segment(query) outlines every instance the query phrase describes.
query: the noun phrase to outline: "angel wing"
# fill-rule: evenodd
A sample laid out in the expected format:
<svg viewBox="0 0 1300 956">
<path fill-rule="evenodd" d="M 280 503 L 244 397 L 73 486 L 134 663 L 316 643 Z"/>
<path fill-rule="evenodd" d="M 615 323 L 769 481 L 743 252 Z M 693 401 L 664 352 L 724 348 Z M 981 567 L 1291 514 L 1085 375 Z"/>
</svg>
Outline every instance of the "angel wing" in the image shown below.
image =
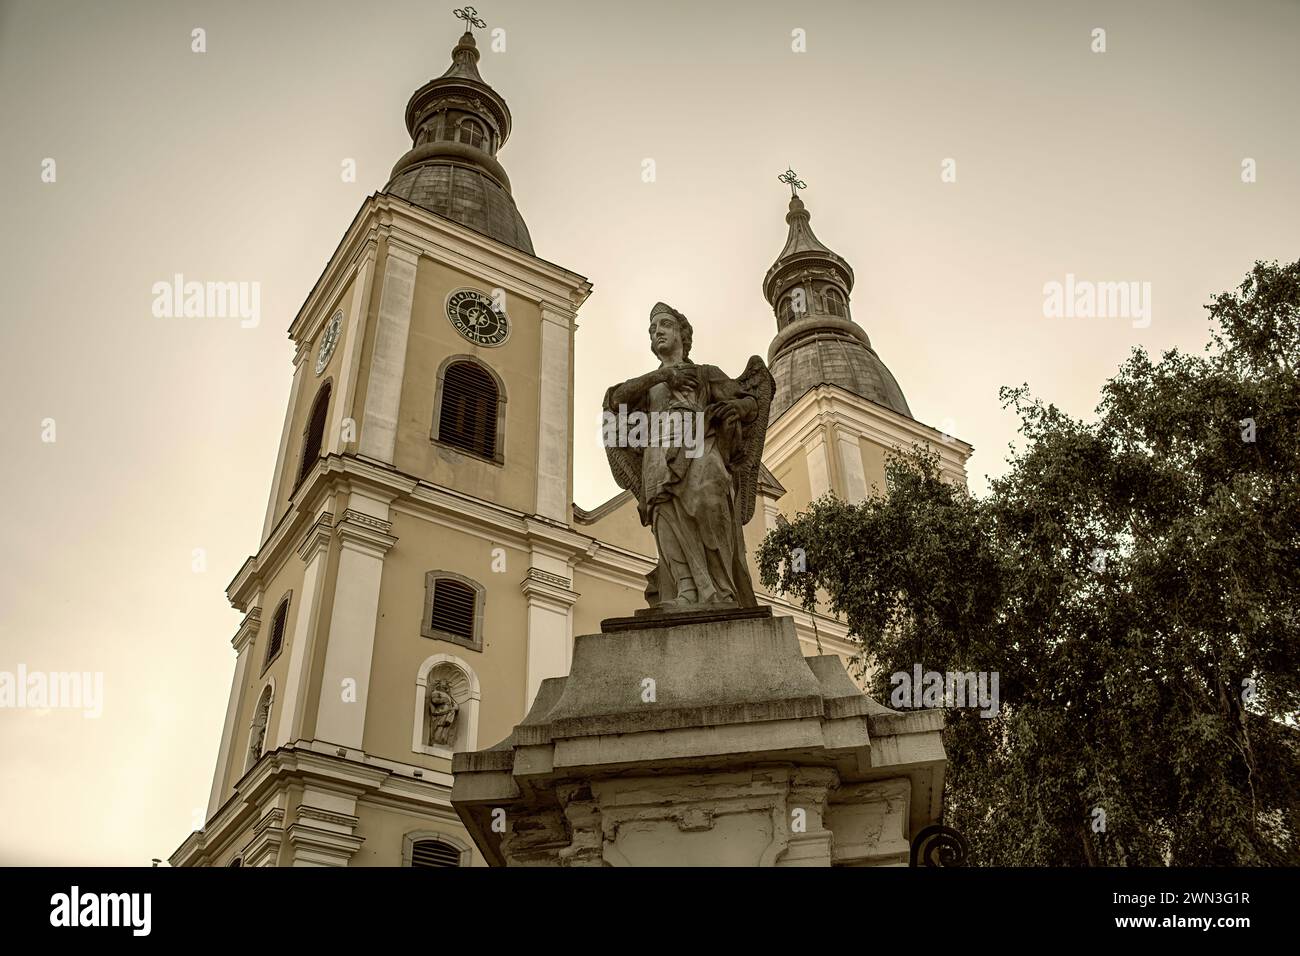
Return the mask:
<svg viewBox="0 0 1300 956">
<path fill-rule="evenodd" d="M 642 484 L 642 449 L 621 447 L 615 442 L 605 441 L 608 462 L 613 476 L 619 488 L 631 491 L 640 504 L 644 496 Z M 610 388 L 606 393 L 604 407 L 607 413 L 612 411 L 611 398 L 614 388 Z"/>
<path fill-rule="evenodd" d="M 742 527 L 750 521 L 755 509 L 757 480 L 761 469 L 761 457 L 768 425 L 770 408 L 775 389 L 775 382 L 768 368 L 759 356 L 755 355 L 750 357 L 744 371 L 737 380 L 742 391 L 754 397 L 758 404 L 757 417 L 745 427 L 743 454 L 734 471 L 734 479 L 738 496 L 740 522 Z"/>
</svg>

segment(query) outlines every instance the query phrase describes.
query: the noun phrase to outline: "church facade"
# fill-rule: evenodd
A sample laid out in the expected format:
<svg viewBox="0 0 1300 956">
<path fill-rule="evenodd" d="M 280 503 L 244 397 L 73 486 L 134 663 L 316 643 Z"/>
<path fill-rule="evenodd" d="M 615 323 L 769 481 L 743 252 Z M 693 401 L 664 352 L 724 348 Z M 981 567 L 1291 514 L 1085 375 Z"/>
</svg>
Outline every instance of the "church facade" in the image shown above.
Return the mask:
<svg viewBox="0 0 1300 956">
<path fill-rule="evenodd" d="M 542 680 L 567 673 L 574 638 L 639 607 L 656 552 L 628 491 L 589 511 L 573 505 L 574 341 L 578 315 L 593 286 L 584 276 L 538 257 L 497 154 L 511 133 L 507 102 L 480 77 L 475 39 L 467 31 L 455 46 L 448 70 L 413 93 L 405 112 L 412 143 L 383 190 L 365 200 L 288 331 L 296 347 L 292 385 L 260 545 L 231 582 L 227 597 L 244 616 L 232 640 L 236 661 L 205 823 L 170 856 L 176 866 L 462 866 L 483 864 L 450 804 L 452 753 L 484 748 L 508 736 L 527 711 Z M 744 530 L 750 555 L 781 513 L 791 517 L 824 492 L 857 502 L 883 481 L 886 454 L 919 442 L 936 450 L 949 480 L 963 483 L 970 446 L 914 420 L 902 391 L 852 314 L 853 269 L 814 235 L 808 211 L 792 187 L 785 246 L 761 282 L 777 326 L 767 358 L 776 384 L 754 518 Z M 842 624 L 759 592 L 759 600 L 792 619 L 806 653 L 853 653 Z"/>
</svg>

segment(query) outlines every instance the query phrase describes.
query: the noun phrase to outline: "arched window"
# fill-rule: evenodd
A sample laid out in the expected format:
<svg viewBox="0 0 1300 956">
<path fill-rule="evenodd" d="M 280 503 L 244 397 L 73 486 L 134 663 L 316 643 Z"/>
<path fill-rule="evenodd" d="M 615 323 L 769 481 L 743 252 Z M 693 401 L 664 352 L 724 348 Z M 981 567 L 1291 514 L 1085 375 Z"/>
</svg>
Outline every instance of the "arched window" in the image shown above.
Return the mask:
<svg viewBox="0 0 1300 956">
<path fill-rule="evenodd" d="M 469 119 L 463 119 L 458 126 L 458 142 L 478 148 L 482 148 L 485 136 L 482 126 L 476 121 Z"/>
<path fill-rule="evenodd" d="M 483 588 L 470 579 L 452 572 L 435 570 L 426 573 L 425 611 L 421 632 L 423 636 L 455 643 L 480 651 L 482 644 L 481 630 L 484 600 Z"/>
<path fill-rule="evenodd" d="M 265 751 L 266 741 L 274 695 L 273 683 L 267 683 L 258 701 L 250 727 L 249 740 L 245 770 L 251 769 Z"/>
<path fill-rule="evenodd" d="M 273 617 L 268 636 L 267 649 L 263 667 L 263 672 L 275 660 L 283 647 L 290 596 L 286 595 L 279 604 Z"/>
<path fill-rule="evenodd" d="M 504 414 L 504 397 L 493 374 L 479 362 L 468 358 L 447 363 L 439 377 L 434 439 L 465 452 L 500 463 L 504 460 L 500 444 L 500 427 Z"/>
<path fill-rule="evenodd" d="M 468 843 L 452 835 L 430 830 L 410 832 L 404 836 L 402 862 L 405 867 L 468 867 L 471 863 L 471 849 Z"/>
<path fill-rule="evenodd" d="M 836 288 L 831 287 L 824 290 L 824 297 L 828 313 L 835 316 L 847 316 L 847 306 L 846 301 L 842 293 Z"/>
<path fill-rule="evenodd" d="M 311 408 L 304 431 L 302 451 L 297 483 L 301 483 L 316 463 L 322 453 L 332 383 L 326 382 L 319 390 Z"/>
<path fill-rule="evenodd" d="M 793 300 L 792 294 L 786 294 L 780 301 L 778 317 L 781 328 L 787 325 L 794 319 Z"/>
<path fill-rule="evenodd" d="M 441 138 L 447 138 L 443 133 L 445 126 L 445 111 L 437 111 L 430 116 L 426 123 L 426 133 L 425 142 L 432 142 Z"/>
</svg>

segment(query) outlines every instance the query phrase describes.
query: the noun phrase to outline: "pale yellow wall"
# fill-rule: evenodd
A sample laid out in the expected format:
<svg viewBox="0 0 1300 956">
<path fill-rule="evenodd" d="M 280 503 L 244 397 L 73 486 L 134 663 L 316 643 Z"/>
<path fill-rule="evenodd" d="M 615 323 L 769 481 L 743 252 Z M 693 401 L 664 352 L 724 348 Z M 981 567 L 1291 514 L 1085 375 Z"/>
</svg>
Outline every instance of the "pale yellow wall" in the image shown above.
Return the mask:
<svg viewBox="0 0 1300 956">
<path fill-rule="evenodd" d="M 887 456 L 891 450 L 865 437 L 859 436 L 859 448 L 863 460 L 864 474 L 869 495 L 878 493 L 883 495 L 886 490 L 885 463 Z"/>
<path fill-rule="evenodd" d="M 481 694 L 478 747 L 487 747 L 507 736 L 523 715 L 526 651 L 526 601 L 518 586 L 528 567 L 527 554 L 503 544 L 443 527 L 404 512 L 394 512 L 392 533 L 399 541 L 385 558 L 380 593 L 380 606 L 372 662 L 363 746 L 368 754 L 449 771 L 449 761 L 411 751 L 414 720 L 414 689 L 420 665 L 428 657 L 442 652 L 465 661 L 479 677 Z M 454 643 L 421 636 L 425 574 L 432 569 L 457 572 L 483 585 L 486 591 L 483 619 L 483 650 L 479 652 Z M 492 548 L 501 547 L 505 550 L 506 572 L 492 572 Z"/>
<path fill-rule="evenodd" d="M 649 557 L 657 554 L 651 529 L 641 524 L 635 499 L 628 494 L 619 505 L 596 521 L 589 524 L 576 525 L 577 530 L 598 540 Z"/>
<path fill-rule="evenodd" d="M 776 464 L 768 463 L 769 469 L 780 484 L 786 489 L 786 493 L 777 501 L 779 511 L 789 519 L 793 519 L 797 512 L 807 507 L 812 498 L 805 451 L 799 447 L 783 461 Z"/>
<path fill-rule="evenodd" d="M 622 585 L 608 579 L 576 569 L 573 576 L 573 589 L 581 595 L 573 610 L 573 635 L 600 633 L 600 622 L 607 618 L 631 616 L 636 610 L 645 607 L 643 580 L 639 580 L 635 586 Z"/>
<path fill-rule="evenodd" d="M 390 807 L 374 805 L 363 801 L 358 803 L 357 814 L 359 821 L 354 835 L 363 837 L 365 841 L 349 862 L 350 866 L 369 866 L 392 867 L 401 865 L 404 839 L 407 833 L 435 831 L 454 837 L 463 843 L 473 846 L 473 842 L 452 809 L 447 807 L 440 816 L 413 813 Z M 473 850 L 474 864 L 482 865 L 481 855 Z"/>
<path fill-rule="evenodd" d="M 476 345 L 462 337 L 447 318 L 444 302 L 453 289 L 471 287 L 490 295 L 492 287 L 481 280 L 424 257 L 419 261 L 407 348 L 394 464 L 402 472 L 521 511 L 531 512 L 534 506 L 538 432 L 538 375 L 540 348 L 540 313 L 537 304 L 512 295 L 506 302 L 512 330 L 506 343 L 493 349 Z M 444 360 L 453 355 L 472 355 L 494 370 L 506 384 L 505 465 L 497 465 L 431 441 L 437 372 Z"/>
</svg>

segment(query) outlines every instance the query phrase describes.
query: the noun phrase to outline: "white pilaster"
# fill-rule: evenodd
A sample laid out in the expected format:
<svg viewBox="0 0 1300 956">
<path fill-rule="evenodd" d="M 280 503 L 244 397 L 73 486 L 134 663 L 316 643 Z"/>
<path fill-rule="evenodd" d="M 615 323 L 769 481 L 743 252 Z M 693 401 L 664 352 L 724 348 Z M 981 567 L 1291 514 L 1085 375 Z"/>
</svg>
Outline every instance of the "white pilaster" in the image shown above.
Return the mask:
<svg viewBox="0 0 1300 956">
<path fill-rule="evenodd" d="M 298 600 L 295 625 L 289 649 L 290 655 L 285 684 L 285 691 L 281 700 L 279 722 L 270 749 L 277 748 L 293 740 L 301 731 L 307 684 L 308 652 L 327 564 L 332 516 L 328 511 L 321 513 L 298 546 L 298 553 L 306 564 L 301 595 Z"/>
<path fill-rule="evenodd" d="M 836 432 L 840 456 L 841 471 L 844 477 L 844 496 L 848 503 L 855 504 L 862 502 L 866 498 L 867 488 L 861 450 L 857 437 L 851 433 L 845 432 L 841 427 L 837 427 Z"/>
<path fill-rule="evenodd" d="M 580 595 L 571 588 L 571 573 L 566 556 L 534 546 L 530 555 L 530 567 L 519 587 L 527 600 L 527 634 L 526 679 L 524 706 L 525 712 L 531 705 L 543 679 L 567 675 L 572 655 L 572 607 Z"/>
<path fill-rule="evenodd" d="M 237 717 L 243 708 L 248 678 L 249 663 L 257 634 L 260 628 L 260 604 L 261 596 L 259 592 L 257 603 L 246 615 L 232 641 L 237 657 L 228 703 L 206 817 L 210 820 L 223 801 Z"/>
<path fill-rule="evenodd" d="M 820 429 L 810 437 L 805 446 L 807 467 L 809 475 L 811 499 L 815 499 L 831 489 L 829 463 L 824 431 Z"/>
<path fill-rule="evenodd" d="M 382 288 L 360 437 L 360 453 L 389 464 L 393 461 L 419 252 L 389 236 Z"/>
<path fill-rule="evenodd" d="M 364 842 L 364 838 L 353 835 L 360 820 L 356 814 L 356 797 L 315 787 L 304 787 L 301 801 L 294 815 L 294 821 L 286 831 L 292 854 L 290 865 L 296 867 L 346 867 L 355 853 Z"/>
<path fill-rule="evenodd" d="M 326 453 L 335 454 L 346 452 L 348 444 L 342 440 L 342 427 L 345 420 L 353 415 L 352 406 L 359 375 L 365 317 L 370 298 L 377 243 L 370 241 L 356 268 L 353 280 L 353 298 L 347 319 L 340 373 L 333 418 L 326 447 Z M 355 421 L 353 427 L 354 440 L 359 436 Z"/>
<path fill-rule="evenodd" d="M 765 496 L 762 499 L 762 504 L 764 520 L 764 530 L 769 533 L 778 527 L 778 518 L 781 513 L 776 499 Z"/>
<path fill-rule="evenodd" d="M 572 316 L 555 310 L 542 303 L 541 348 L 539 378 L 539 401 L 537 483 L 535 511 L 538 515 L 564 522 L 568 522 L 570 498 L 570 449 Z"/>
<path fill-rule="evenodd" d="M 315 738 L 353 749 L 362 749 L 368 691 L 376 630 L 384 556 L 396 541 L 389 533 L 388 504 L 353 492 L 336 530 L 341 546 L 331 620 L 329 625 Z"/>
</svg>

